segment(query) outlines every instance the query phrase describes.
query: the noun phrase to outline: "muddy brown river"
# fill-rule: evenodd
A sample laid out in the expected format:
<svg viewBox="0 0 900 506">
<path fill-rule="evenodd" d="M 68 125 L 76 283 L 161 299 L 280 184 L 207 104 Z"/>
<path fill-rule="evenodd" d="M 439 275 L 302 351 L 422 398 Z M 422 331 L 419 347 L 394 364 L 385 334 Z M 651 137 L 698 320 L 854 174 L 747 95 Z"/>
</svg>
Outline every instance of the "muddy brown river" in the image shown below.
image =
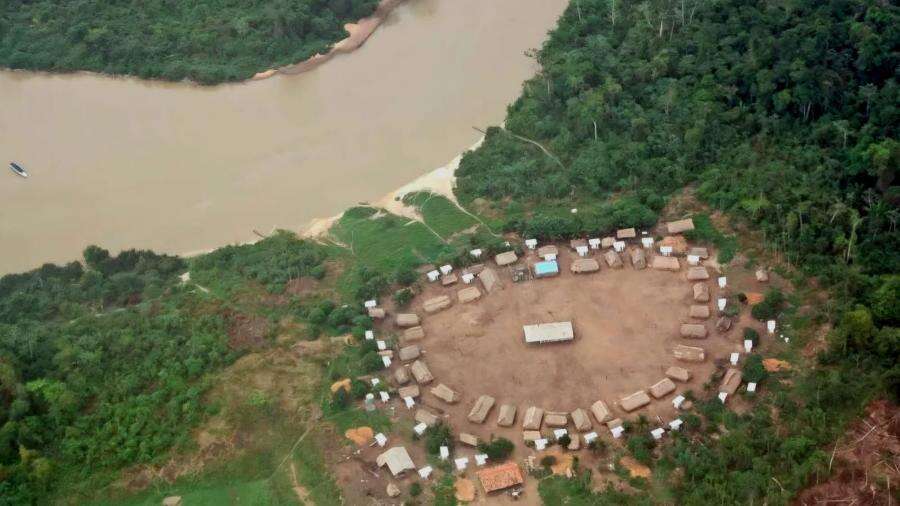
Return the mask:
<svg viewBox="0 0 900 506">
<path fill-rule="evenodd" d="M 479 138 L 474 128 L 501 123 L 507 104 L 516 98 L 523 81 L 535 72 L 535 64 L 523 52 L 539 46 L 567 4 L 567 0 L 413 0 L 398 7 L 363 47 L 304 74 L 210 88 L 81 74 L 60 76 L 0 71 L 0 273 L 26 270 L 47 262 L 76 260 L 85 246 L 94 243 L 115 251 L 125 248 L 147 248 L 170 253 L 188 253 L 255 238 L 254 229 L 265 233 L 275 228 L 299 229 L 317 217 L 330 216 L 357 202 L 373 200 L 419 175 L 444 164 Z M 12 159 L 23 164 L 32 175 L 26 181 L 5 168 Z"/>
</svg>

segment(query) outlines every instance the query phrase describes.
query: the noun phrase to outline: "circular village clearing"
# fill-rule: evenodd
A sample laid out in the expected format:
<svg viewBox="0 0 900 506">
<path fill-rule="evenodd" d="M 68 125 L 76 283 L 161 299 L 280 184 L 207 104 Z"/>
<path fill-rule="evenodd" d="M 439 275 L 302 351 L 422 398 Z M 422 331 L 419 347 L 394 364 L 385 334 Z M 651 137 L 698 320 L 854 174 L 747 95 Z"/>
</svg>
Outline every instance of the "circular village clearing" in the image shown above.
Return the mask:
<svg viewBox="0 0 900 506">
<path fill-rule="evenodd" d="M 516 462 L 493 466 L 477 448 L 478 443 L 503 436 L 516 444 L 515 455 L 527 470 L 562 437 L 568 437 L 567 454 L 584 450 L 592 441 L 621 439 L 624 421 L 642 416 L 649 420 L 655 440 L 681 428 L 680 412 L 691 407 L 686 391 L 701 392 L 718 368 L 727 367 L 716 387 L 720 401 L 728 403 L 741 386 L 740 358 L 753 348 L 732 327 L 755 324 L 741 317 L 726 316 L 731 286 L 706 248 L 689 246 L 681 234 L 694 226 L 689 218 L 661 225 L 661 241 L 632 229 L 618 230 L 616 237 L 575 240 L 565 245 L 543 244 L 527 239 L 521 256 L 511 250 L 485 260 L 478 249 L 470 253 L 481 262 L 458 272 L 448 265 L 425 272 L 427 283 L 407 309 L 389 314 L 374 301 L 367 302 L 370 315 L 380 322 L 378 332 L 398 335 L 391 346 L 370 331 L 365 338 L 377 340 L 392 386 L 391 396 L 382 393 L 381 403 L 399 403 L 396 409 L 409 414 L 417 434 L 441 422 L 450 425 L 459 443 L 453 453 L 443 447 L 440 455 L 474 492 L 494 497 L 499 490 L 521 492 L 526 475 Z M 414 472 L 426 480 L 434 470 L 423 461 L 415 463 L 406 448 L 378 433 L 372 446 L 379 450 L 377 465 L 386 467 L 396 480 Z M 735 271 L 742 287 L 768 281 L 768 273 L 762 268 L 753 275 Z M 468 469 L 475 473 L 475 481 L 465 479 Z M 371 408 L 380 400 L 371 397 L 367 402 Z M 768 332 L 773 334 L 775 322 L 768 322 Z M 756 384 L 745 385 L 752 393 Z"/>
</svg>

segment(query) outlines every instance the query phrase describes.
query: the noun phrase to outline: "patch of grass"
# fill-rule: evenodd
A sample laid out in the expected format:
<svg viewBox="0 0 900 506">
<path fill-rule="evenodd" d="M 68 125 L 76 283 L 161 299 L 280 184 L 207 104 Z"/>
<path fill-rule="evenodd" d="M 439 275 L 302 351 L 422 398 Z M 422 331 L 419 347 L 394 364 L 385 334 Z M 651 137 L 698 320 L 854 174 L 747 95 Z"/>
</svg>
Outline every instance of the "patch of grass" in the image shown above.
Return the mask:
<svg viewBox="0 0 900 506">
<path fill-rule="evenodd" d="M 444 196 L 429 192 L 416 192 L 405 195 L 402 201 L 407 205 L 415 207 L 422 215 L 426 224 L 445 239 L 454 234 L 478 224 L 476 219 L 462 211 L 452 202 Z"/>
<path fill-rule="evenodd" d="M 738 250 L 738 243 L 737 238 L 733 235 L 726 235 L 716 228 L 707 214 L 697 214 L 692 217 L 695 229 L 687 232 L 683 235 L 691 242 L 698 242 L 712 244 L 718 249 L 718 262 L 724 264 L 730 262 L 734 257 Z"/>
<path fill-rule="evenodd" d="M 433 260 L 448 248 L 444 242 L 421 223 L 391 214 L 384 214 L 372 207 L 357 207 L 348 210 L 338 222 L 330 229 L 330 233 L 339 241 L 347 246 L 356 260 L 381 272 L 390 273 L 402 268 Z"/>
</svg>

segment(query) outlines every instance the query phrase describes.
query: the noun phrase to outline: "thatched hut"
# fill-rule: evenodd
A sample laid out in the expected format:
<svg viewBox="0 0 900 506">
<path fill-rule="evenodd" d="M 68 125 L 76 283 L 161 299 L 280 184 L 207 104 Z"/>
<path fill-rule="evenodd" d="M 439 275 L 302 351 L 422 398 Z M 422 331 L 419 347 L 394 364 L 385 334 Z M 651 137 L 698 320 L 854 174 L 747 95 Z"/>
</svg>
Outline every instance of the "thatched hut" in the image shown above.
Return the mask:
<svg viewBox="0 0 900 506">
<path fill-rule="evenodd" d="M 620 257 L 614 250 L 609 250 L 604 254 L 604 258 L 609 267 L 617 269 L 624 267 L 622 261 Z"/>
<path fill-rule="evenodd" d="M 706 267 L 700 266 L 695 266 L 688 269 L 686 276 L 688 281 L 701 281 L 709 279 L 709 274 Z"/>
<path fill-rule="evenodd" d="M 473 423 L 483 423 L 494 404 L 496 400 L 492 397 L 487 395 L 481 395 L 476 401 L 468 415 L 468 420 Z"/>
<path fill-rule="evenodd" d="M 513 425 L 515 421 L 516 413 L 517 409 L 515 405 L 508 404 L 500 405 L 498 417 L 497 425 L 501 427 L 508 427 Z"/>
<path fill-rule="evenodd" d="M 431 394 L 443 401 L 449 404 L 455 404 L 460 399 L 460 394 L 449 387 L 442 383 L 430 389 Z"/>
<path fill-rule="evenodd" d="M 676 386 L 672 380 L 668 378 L 664 378 L 652 386 L 651 386 L 649 390 L 651 395 L 655 398 L 658 399 L 662 398 L 671 393 L 675 391 Z"/>
<path fill-rule="evenodd" d="M 641 390 L 620 399 L 619 403 L 622 409 L 627 412 L 631 412 L 649 404 L 651 400 L 646 391 Z"/>
<path fill-rule="evenodd" d="M 652 257 L 651 263 L 651 267 L 657 270 L 678 271 L 680 268 L 680 264 L 677 258 L 658 255 Z"/>
<path fill-rule="evenodd" d="M 677 234 L 682 233 L 686 231 L 694 230 L 694 224 L 691 218 L 685 218 L 687 219 L 678 220 L 667 223 L 667 230 L 669 234 Z"/>
<path fill-rule="evenodd" d="M 586 273 L 595 272 L 600 270 L 600 266 L 596 259 L 590 258 L 578 258 L 573 261 L 570 267 L 571 272 L 578 274 L 581 273 Z"/>
<path fill-rule="evenodd" d="M 423 308 L 426 313 L 431 314 L 442 310 L 448 308 L 452 305 L 452 299 L 447 295 L 442 295 L 425 300 L 423 304 Z"/>
<path fill-rule="evenodd" d="M 685 338 L 692 339 L 704 339 L 708 336 L 708 332 L 706 326 L 702 324 L 690 324 L 686 323 L 680 325 L 680 335 Z"/>
<path fill-rule="evenodd" d="M 693 300 L 696 302 L 708 302 L 710 299 L 710 291 L 708 285 L 705 283 L 695 283 L 693 286 Z"/>
<path fill-rule="evenodd" d="M 420 325 L 420 320 L 417 314 L 413 313 L 401 313 L 396 315 L 395 322 L 398 327 L 405 328 L 414 327 Z"/>
<path fill-rule="evenodd" d="M 689 317 L 696 319 L 708 319 L 710 316 L 710 311 L 709 306 L 705 305 L 691 305 L 689 311 Z"/>
<path fill-rule="evenodd" d="M 508 251 L 496 255 L 495 260 L 498 266 L 504 266 L 509 265 L 514 263 L 519 259 L 514 251 Z"/>
<path fill-rule="evenodd" d="M 673 349 L 673 355 L 676 359 L 688 362 L 703 362 L 705 359 L 705 351 L 703 348 L 683 345 L 676 345 Z"/>
<path fill-rule="evenodd" d="M 539 430 L 541 426 L 544 414 L 544 410 L 541 408 L 532 406 L 527 409 L 523 418 L 523 429 L 528 430 Z"/>
</svg>

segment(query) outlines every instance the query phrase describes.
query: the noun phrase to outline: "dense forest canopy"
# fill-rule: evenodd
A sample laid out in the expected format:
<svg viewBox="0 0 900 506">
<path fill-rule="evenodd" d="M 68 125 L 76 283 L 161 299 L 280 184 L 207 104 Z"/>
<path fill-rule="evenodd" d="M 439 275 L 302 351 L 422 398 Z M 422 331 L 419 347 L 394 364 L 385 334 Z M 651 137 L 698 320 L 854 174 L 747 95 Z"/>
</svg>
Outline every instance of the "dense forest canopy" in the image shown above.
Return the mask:
<svg viewBox="0 0 900 506">
<path fill-rule="evenodd" d="M 175 1 L 95 0 L 64 1 L 52 0 L 4 0 L 0 5 L 0 66 L 20 69 L 62 71 L 84 70 L 170 80 L 190 79 L 202 83 L 213 83 L 245 79 L 260 71 L 301 61 L 319 52 L 325 52 L 329 46 L 347 35 L 343 25 L 371 14 L 377 5 L 377 0 L 257 0 L 247 1 L 225 0 Z"/>
<path fill-rule="evenodd" d="M 507 131 L 542 143 L 553 157 L 510 135 L 491 129 L 484 147 L 465 156 L 459 171 L 459 194 L 466 202 L 478 198 L 546 205 L 547 198 L 586 200 L 614 195 L 640 200 L 645 211 L 657 208 L 653 200 L 693 183 L 707 202 L 751 221 L 803 263 L 823 264 L 833 254 L 869 273 L 900 272 L 900 234 L 896 233 L 900 187 L 895 179 L 900 159 L 900 144 L 897 140 L 900 94 L 896 79 L 900 41 L 900 8 L 878 1 L 700 2 L 580 0 L 571 5 L 559 26 L 537 57 L 543 71 L 525 84 L 522 96 L 508 109 Z M 577 226 L 591 227 L 595 220 L 580 220 Z M 630 214 L 643 211 L 631 203 Z"/>
</svg>

